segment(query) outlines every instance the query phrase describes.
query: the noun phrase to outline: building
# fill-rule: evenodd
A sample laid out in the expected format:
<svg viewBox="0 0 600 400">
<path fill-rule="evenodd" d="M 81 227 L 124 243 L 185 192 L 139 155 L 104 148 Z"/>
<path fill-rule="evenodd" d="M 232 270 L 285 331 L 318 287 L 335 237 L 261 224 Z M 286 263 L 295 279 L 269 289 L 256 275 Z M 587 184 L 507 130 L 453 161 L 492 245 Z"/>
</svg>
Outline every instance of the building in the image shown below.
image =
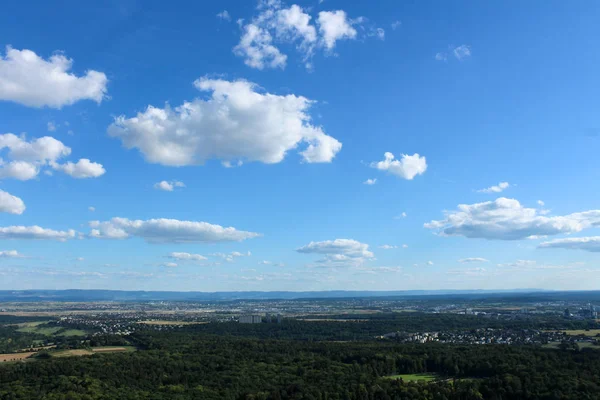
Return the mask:
<svg viewBox="0 0 600 400">
<path fill-rule="evenodd" d="M 258 315 L 243 315 L 239 317 L 239 323 L 247 323 L 251 324 L 262 323 L 262 316 Z"/>
</svg>

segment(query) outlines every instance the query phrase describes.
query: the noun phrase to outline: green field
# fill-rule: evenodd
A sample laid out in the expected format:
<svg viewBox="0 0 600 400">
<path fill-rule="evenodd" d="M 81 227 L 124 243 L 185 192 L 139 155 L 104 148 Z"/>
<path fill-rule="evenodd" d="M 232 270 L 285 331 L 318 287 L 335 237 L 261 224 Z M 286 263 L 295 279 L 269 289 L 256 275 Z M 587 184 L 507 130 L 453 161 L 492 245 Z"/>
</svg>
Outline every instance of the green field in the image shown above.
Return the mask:
<svg viewBox="0 0 600 400">
<path fill-rule="evenodd" d="M 17 332 L 43 334 L 41 335 L 51 336 L 63 328 L 57 327 L 48 327 L 33 325 L 35 326 L 28 326 L 22 327 L 17 330 Z"/>
<path fill-rule="evenodd" d="M 577 336 L 582 335 L 590 337 L 595 337 L 595 336 L 600 334 L 600 329 L 592 329 L 588 330 L 568 330 L 562 331 L 565 333 L 570 336 Z"/>
<path fill-rule="evenodd" d="M 435 374 L 425 373 L 422 373 L 418 374 L 401 374 L 384 377 L 387 379 L 402 379 L 405 381 L 427 381 L 425 382 L 432 381 L 440 378 L 439 377 L 439 376 Z"/>
<path fill-rule="evenodd" d="M 81 330 L 75 329 L 67 329 L 61 332 L 64 328 L 60 327 L 50 326 L 44 326 L 45 322 L 34 322 L 32 323 L 22 324 L 18 330 L 18 332 L 39 334 L 47 336 L 51 336 L 55 335 L 62 336 L 85 336 L 86 332 Z"/>
<path fill-rule="evenodd" d="M 82 330 L 74 329 L 68 329 L 63 332 L 59 333 L 59 336 L 86 336 L 86 332 Z"/>
</svg>

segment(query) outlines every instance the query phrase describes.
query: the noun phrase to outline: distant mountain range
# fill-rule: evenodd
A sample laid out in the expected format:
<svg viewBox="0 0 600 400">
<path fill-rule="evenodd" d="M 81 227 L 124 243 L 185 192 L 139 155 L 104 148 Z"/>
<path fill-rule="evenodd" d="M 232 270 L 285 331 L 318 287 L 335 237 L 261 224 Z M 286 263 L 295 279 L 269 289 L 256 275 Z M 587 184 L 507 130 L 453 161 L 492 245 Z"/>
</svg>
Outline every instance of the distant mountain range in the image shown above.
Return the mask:
<svg viewBox="0 0 600 400">
<path fill-rule="evenodd" d="M 0 302 L 27 302 L 50 301 L 78 302 L 93 301 L 215 301 L 297 299 L 331 299 L 354 298 L 406 298 L 418 296 L 429 297 L 474 298 L 502 298 L 518 297 L 523 299 L 534 298 L 542 300 L 559 299 L 600 298 L 600 292 L 565 292 L 536 289 L 501 290 L 419 290 L 397 291 L 308 291 L 300 292 L 278 291 L 265 292 L 253 291 L 225 292 L 186 292 L 164 291 L 129 291 L 107 290 L 20 290 L 0 291 Z"/>
</svg>

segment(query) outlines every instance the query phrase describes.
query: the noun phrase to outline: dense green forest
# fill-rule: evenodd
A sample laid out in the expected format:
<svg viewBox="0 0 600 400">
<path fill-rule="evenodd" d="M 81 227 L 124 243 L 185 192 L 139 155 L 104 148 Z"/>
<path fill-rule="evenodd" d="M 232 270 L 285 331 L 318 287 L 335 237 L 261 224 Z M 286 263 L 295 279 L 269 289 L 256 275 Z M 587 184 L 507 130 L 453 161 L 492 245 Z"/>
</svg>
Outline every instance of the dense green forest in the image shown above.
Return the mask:
<svg viewBox="0 0 600 400">
<path fill-rule="evenodd" d="M 313 399 L 317 400 L 352 399 L 562 399 L 600 399 L 600 351 L 588 349 L 580 351 L 544 349 L 532 346 L 506 346 L 494 345 L 466 346 L 431 344 L 401 344 L 390 342 L 340 341 L 311 341 L 255 338 L 201 333 L 188 328 L 166 331 L 141 331 L 128 339 L 139 348 L 137 352 L 113 354 L 96 354 L 92 356 L 40 359 L 33 361 L 0 365 L 0 399 L 254 399 Z M 386 378 L 394 374 L 432 373 L 439 378 L 431 382 L 413 382 Z"/>
</svg>

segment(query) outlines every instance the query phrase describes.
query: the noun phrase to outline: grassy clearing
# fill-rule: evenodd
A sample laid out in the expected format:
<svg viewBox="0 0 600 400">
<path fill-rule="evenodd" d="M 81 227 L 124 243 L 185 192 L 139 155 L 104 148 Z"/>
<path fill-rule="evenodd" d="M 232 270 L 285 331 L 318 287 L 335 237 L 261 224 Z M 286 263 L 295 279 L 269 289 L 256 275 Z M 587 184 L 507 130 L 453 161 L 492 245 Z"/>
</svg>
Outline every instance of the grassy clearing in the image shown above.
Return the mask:
<svg viewBox="0 0 600 400">
<path fill-rule="evenodd" d="M 86 336 L 87 334 L 85 331 L 76 329 L 68 329 L 63 332 L 59 333 L 59 336 Z"/>
<path fill-rule="evenodd" d="M 20 327 L 22 328 L 17 329 L 18 332 L 28 333 L 43 334 L 41 335 L 51 336 L 63 328 L 58 327 L 54 327 L 42 326 L 38 324 L 39 325 Z"/>
<path fill-rule="evenodd" d="M 600 350 L 600 346 L 598 346 L 588 342 L 578 342 L 577 344 L 579 349 L 589 348 L 597 350 Z M 560 349 L 560 342 L 551 342 L 546 344 L 542 345 L 542 349 L 543 348 Z"/>
<path fill-rule="evenodd" d="M 424 381 L 426 382 L 435 380 L 439 379 L 439 376 L 435 374 L 427 373 L 422 373 L 418 374 L 401 374 L 384 377 L 387 379 L 402 379 L 405 381 Z"/>
</svg>

